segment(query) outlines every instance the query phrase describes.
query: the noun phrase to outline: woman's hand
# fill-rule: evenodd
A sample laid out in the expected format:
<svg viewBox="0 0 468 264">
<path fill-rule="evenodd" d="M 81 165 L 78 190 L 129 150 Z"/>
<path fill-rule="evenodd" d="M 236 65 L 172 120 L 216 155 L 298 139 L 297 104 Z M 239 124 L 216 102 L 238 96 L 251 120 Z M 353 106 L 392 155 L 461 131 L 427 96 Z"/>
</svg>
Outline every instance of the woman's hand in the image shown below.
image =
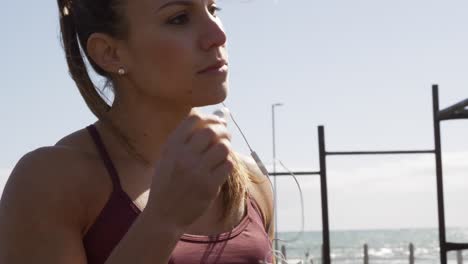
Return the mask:
<svg viewBox="0 0 468 264">
<path fill-rule="evenodd" d="M 145 210 L 150 209 L 151 213 L 159 219 L 175 225 L 178 229 L 184 230 L 208 209 L 219 193 L 221 187 L 233 170 L 233 162 L 230 158 L 231 148 L 231 136 L 227 129 L 227 125 L 225 120 L 214 115 L 204 115 L 196 113 L 183 120 L 169 137 L 163 148 L 161 157 L 157 164 L 151 187 L 148 203 Z"/>
</svg>

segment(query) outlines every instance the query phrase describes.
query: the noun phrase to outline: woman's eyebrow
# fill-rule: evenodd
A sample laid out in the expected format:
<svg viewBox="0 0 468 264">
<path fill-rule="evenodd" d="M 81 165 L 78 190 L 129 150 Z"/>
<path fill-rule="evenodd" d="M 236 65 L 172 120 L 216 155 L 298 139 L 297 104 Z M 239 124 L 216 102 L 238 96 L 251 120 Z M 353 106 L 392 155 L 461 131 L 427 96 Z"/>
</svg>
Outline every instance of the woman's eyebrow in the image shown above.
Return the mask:
<svg viewBox="0 0 468 264">
<path fill-rule="evenodd" d="M 159 11 L 169 6 L 176 5 L 192 6 L 196 4 L 193 3 L 193 1 L 187 0 L 179 0 L 175 1 L 171 1 L 166 3 L 159 7 L 160 8 L 156 11 Z"/>
</svg>

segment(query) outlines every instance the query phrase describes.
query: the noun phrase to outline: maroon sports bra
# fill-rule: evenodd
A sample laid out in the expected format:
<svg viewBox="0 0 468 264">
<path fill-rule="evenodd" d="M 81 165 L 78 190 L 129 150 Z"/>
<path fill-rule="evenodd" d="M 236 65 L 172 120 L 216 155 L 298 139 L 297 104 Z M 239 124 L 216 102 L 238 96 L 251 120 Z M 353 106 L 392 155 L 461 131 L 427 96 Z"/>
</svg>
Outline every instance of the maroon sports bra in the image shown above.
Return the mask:
<svg viewBox="0 0 468 264">
<path fill-rule="evenodd" d="M 264 227 L 263 218 L 258 205 L 250 194 L 247 198 L 247 213 L 238 225 L 231 231 L 213 236 L 205 236 L 186 234 L 182 235 L 171 255 L 169 264 L 195 264 L 206 263 L 213 264 L 217 263 L 221 264 L 262 263 L 272 263 L 272 247 Z M 93 224 L 83 238 L 83 242 L 87 257 L 88 264 L 103 264 L 116 246 L 126 233 L 141 212 L 131 199 L 121 187 L 118 174 L 98 132 L 93 124 L 87 127 L 113 183 L 113 190 L 106 204 Z"/>
</svg>

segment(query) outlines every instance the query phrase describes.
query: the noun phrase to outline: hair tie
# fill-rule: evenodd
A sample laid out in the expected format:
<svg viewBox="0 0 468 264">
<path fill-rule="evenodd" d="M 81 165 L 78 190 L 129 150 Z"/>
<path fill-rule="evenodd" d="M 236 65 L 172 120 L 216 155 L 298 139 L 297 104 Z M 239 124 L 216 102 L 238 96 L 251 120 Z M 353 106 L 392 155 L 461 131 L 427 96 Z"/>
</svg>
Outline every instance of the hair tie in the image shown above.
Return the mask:
<svg viewBox="0 0 468 264">
<path fill-rule="evenodd" d="M 69 16 L 71 13 L 71 7 L 72 1 L 70 0 L 66 0 L 66 3 L 65 3 L 63 8 L 62 11 L 63 16 Z"/>
<path fill-rule="evenodd" d="M 70 13 L 68 7 L 64 6 L 66 7 L 64 7 L 62 13 L 63 11 L 63 16 L 68 16 Z"/>
</svg>

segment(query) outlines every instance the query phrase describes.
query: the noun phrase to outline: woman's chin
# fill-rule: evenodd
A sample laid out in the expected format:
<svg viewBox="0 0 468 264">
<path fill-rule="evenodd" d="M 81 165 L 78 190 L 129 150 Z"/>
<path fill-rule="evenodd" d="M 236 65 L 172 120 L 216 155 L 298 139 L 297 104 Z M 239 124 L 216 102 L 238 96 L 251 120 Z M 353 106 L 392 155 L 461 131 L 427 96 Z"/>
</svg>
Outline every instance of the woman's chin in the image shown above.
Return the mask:
<svg viewBox="0 0 468 264">
<path fill-rule="evenodd" d="M 197 94 L 194 96 L 193 101 L 192 100 L 194 106 L 199 107 L 205 106 L 214 105 L 224 102 L 226 99 L 228 94 L 228 90 L 226 86 L 221 89 L 217 89 L 216 91 L 210 91 L 209 93 Z"/>
</svg>

